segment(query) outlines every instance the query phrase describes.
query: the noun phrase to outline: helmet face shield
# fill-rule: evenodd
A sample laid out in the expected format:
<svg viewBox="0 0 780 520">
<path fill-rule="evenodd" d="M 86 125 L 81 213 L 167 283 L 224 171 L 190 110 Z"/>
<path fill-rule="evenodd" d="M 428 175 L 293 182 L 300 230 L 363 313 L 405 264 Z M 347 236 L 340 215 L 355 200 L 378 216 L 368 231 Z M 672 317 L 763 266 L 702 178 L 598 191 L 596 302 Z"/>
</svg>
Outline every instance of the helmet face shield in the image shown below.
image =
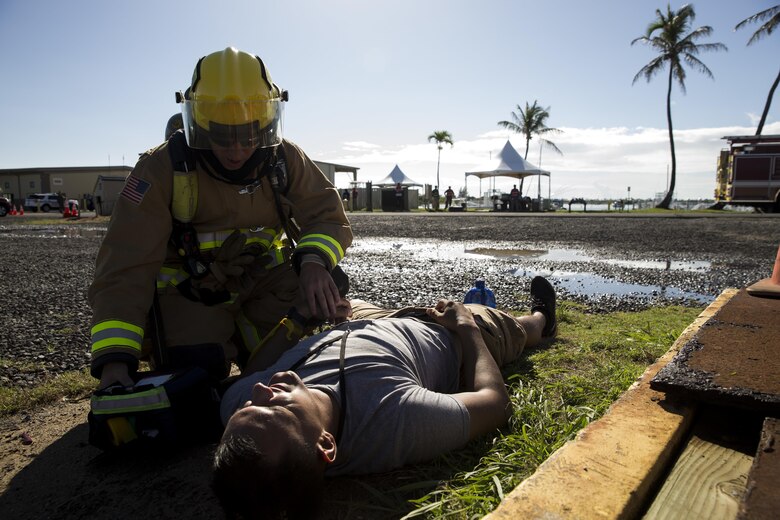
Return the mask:
<svg viewBox="0 0 780 520">
<path fill-rule="evenodd" d="M 215 146 L 220 147 L 228 147 L 239 146 L 243 148 L 269 147 L 279 145 L 282 140 L 282 125 L 283 103 L 281 99 L 245 101 L 227 101 L 185 100 L 182 105 L 182 113 L 187 143 L 191 148 L 211 149 Z"/>
</svg>

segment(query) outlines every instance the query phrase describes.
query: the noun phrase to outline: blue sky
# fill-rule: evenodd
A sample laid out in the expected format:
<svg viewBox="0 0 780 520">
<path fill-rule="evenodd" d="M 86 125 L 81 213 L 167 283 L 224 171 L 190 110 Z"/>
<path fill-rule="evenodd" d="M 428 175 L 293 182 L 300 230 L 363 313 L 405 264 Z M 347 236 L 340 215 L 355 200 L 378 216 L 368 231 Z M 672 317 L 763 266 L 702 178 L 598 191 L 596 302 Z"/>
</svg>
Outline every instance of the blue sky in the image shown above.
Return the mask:
<svg viewBox="0 0 780 520">
<path fill-rule="evenodd" d="M 631 85 L 635 73 L 655 56 L 649 48 L 629 43 L 644 32 L 664 0 L 496 0 L 435 2 L 427 0 L 271 0 L 267 1 L 145 0 L 0 0 L 0 114 L 0 168 L 134 164 L 139 153 L 160 143 L 168 117 L 178 111 L 173 92 L 187 88 L 197 58 L 230 45 L 261 55 L 276 82 L 291 92 L 284 123 L 285 136 L 300 145 L 314 159 L 360 167 L 358 180 L 379 180 L 397 164 L 418 183 L 435 183 L 437 149 L 426 137 L 436 130 L 449 130 L 456 144 L 441 153 L 441 185 L 464 186 L 464 172 L 490 159 L 509 138 L 522 155 L 526 146 L 521 136 L 502 130 L 496 123 L 528 100 L 550 108 L 549 126 L 564 130 L 551 138 L 565 154 L 559 157 L 532 140 L 528 160 L 552 171 L 550 189 L 553 197 L 623 197 L 630 185 L 632 197 L 650 197 L 666 188 L 669 153 L 665 108 L 665 76 Z M 778 1 L 694 0 L 695 26 L 711 25 L 715 32 L 703 42 L 724 42 L 729 51 L 699 55 L 715 76 L 715 81 L 688 69 L 687 96 L 674 87 L 673 116 L 678 156 L 678 198 L 712 197 L 717 153 L 725 135 L 752 134 L 780 64 L 780 37 L 776 33 L 747 48 L 746 43 L 756 26 L 734 32 L 736 23 Z M 763 133 L 780 135 L 780 100 L 777 94 Z M 472 195 L 480 189 L 479 181 L 469 176 L 467 186 Z M 338 173 L 335 184 L 346 187 L 350 177 Z M 509 190 L 514 180 L 500 179 L 496 187 Z"/>
</svg>

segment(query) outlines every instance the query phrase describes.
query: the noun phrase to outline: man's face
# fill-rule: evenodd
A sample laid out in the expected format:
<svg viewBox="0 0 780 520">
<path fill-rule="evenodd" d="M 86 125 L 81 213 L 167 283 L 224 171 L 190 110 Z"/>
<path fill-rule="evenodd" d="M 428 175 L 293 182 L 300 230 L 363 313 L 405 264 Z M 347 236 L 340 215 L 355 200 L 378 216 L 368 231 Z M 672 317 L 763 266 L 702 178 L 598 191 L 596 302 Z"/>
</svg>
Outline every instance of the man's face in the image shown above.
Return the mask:
<svg viewBox="0 0 780 520">
<path fill-rule="evenodd" d="M 261 383 L 255 384 L 252 390 L 251 399 L 228 420 L 224 435 L 245 435 L 251 437 L 259 448 L 270 456 L 280 459 L 287 449 L 306 444 L 315 444 L 323 430 L 323 427 L 313 393 L 294 372 L 281 372 L 273 375 L 268 386 Z"/>
<path fill-rule="evenodd" d="M 241 168 L 252 155 L 257 148 L 253 146 L 244 146 L 240 143 L 236 141 L 231 144 L 218 144 L 212 140 L 211 144 L 214 155 L 226 170 L 237 170 Z"/>
</svg>

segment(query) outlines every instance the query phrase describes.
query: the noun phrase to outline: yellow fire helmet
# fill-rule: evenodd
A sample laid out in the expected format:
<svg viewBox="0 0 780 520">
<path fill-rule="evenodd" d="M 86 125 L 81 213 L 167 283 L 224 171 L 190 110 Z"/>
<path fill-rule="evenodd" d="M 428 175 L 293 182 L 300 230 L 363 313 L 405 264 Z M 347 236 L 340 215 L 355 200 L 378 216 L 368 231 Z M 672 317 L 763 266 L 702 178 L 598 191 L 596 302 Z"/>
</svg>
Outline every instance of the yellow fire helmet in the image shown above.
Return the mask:
<svg viewBox="0 0 780 520">
<path fill-rule="evenodd" d="M 251 148 L 276 146 L 282 142 L 282 103 L 288 99 L 288 94 L 273 83 L 269 73 L 261 59 L 257 56 L 230 47 L 201 58 L 195 67 L 191 85 L 184 93 L 177 92 L 176 98 L 178 103 L 182 103 L 182 116 L 188 145 L 193 148 L 207 149 L 236 146 Z"/>
</svg>

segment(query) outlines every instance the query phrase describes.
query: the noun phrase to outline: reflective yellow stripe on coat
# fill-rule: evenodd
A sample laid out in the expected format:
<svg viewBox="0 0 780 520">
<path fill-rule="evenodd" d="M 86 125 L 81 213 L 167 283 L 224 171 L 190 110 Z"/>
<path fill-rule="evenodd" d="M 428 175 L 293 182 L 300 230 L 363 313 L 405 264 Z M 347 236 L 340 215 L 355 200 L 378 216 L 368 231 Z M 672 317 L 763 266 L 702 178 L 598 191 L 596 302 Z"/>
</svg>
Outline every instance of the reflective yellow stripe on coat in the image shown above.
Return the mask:
<svg viewBox="0 0 780 520">
<path fill-rule="evenodd" d="M 259 245 L 265 250 L 270 249 L 273 243 L 281 233 L 280 230 L 273 228 L 253 228 L 251 229 L 240 229 L 239 231 L 247 237 L 246 246 L 255 245 Z M 225 240 L 235 231 L 231 229 L 213 232 L 201 232 L 197 233 L 199 245 L 201 251 L 208 251 L 220 248 Z"/>
<path fill-rule="evenodd" d="M 103 349 L 113 347 L 124 347 L 136 350 L 140 353 L 144 335 L 144 329 L 138 326 L 119 320 L 108 320 L 99 323 L 92 327 L 91 331 L 92 345 L 91 350 L 93 355 Z"/>
<path fill-rule="evenodd" d="M 158 290 L 165 288 L 168 285 L 176 286 L 189 278 L 189 274 L 182 268 L 167 267 L 163 266 L 160 270 L 157 276 L 156 285 Z"/>
<path fill-rule="evenodd" d="M 304 251 L 307 249 L 313 249 L 325 254 L 326 257 L 330 259 L 331 263 L 330 268 L 335 267 L 341 260 L 344 256 L 344 251 L 339 242 L 335 239 L 327 235 L 321 234 L 309 234 L 302 237 L 297 246 L 296 251 Z"/>
</svg>

